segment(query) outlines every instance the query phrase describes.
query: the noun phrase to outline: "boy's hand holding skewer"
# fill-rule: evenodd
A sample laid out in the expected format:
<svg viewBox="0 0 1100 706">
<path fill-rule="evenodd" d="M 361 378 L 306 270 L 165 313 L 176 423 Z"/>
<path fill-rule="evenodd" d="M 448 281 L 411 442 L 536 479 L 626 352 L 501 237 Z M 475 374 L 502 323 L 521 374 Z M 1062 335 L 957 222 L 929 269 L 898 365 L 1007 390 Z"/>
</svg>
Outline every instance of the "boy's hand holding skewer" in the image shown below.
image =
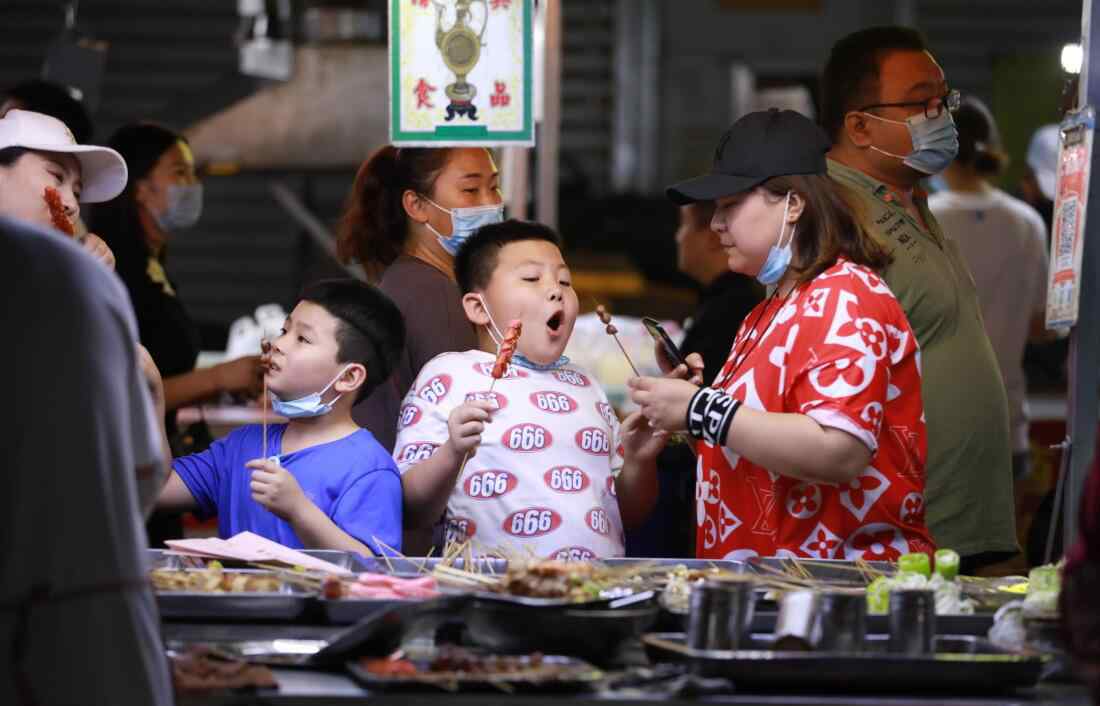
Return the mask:
<svg viewBox="0 0 1100 706">
<path fill-rule="evenodd" d="M 312 504 L 304 493 L 295 477 L 276 460 L 256 459 L 247 463 L 246 467 L 252 469 L 250 486 L 253 499 L 278 517 L 288 522 L 293 522 L 296 516 L 305 508 Z"/>
</svg>

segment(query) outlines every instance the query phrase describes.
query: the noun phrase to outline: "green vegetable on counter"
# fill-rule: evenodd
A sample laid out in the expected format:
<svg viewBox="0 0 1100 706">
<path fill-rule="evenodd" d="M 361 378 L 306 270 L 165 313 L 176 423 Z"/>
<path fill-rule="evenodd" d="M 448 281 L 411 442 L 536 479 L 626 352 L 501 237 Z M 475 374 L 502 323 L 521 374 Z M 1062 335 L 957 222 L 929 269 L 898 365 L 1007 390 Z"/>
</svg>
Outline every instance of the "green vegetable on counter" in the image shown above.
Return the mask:
<svg viewBox="0 0 1100 706">
<path fill-rule="evenodd" d="M 923 553 L 908 553 L 900 556 L 897 562 L 899 572 L 910 572 L 919 574 L 929 579 L 931 575 L 931 563 L 927 554 Z"/>
<path fill-rule="evenodd" d="M 879 576 L 872 581 L 867 587 L 866 591 L 867 605 L 867 610 L 869 614 L 887 614 L 889 611 L 889 606 L 891 582 L 889 578 L 884 576 Z"/>
<path fill-rule="evenodd" d="M 1028 594 L 1045 591 L 1052 591 L 1056 592 L 1060 591 L 1060 572 L 1058 567 L 1053 565 L 1046 565 L 1033 568 L 1029 571 Z"/>
<path fill-rule="evenodd" d="M 959 570 L 960 557 L 958 553 L 950 549 L 941 549 L 936 551 L 934 555 L 935 565 L 935 572 L 943 577 L 946 581 L 952 581 L 957 577 Z"/>
</svg>

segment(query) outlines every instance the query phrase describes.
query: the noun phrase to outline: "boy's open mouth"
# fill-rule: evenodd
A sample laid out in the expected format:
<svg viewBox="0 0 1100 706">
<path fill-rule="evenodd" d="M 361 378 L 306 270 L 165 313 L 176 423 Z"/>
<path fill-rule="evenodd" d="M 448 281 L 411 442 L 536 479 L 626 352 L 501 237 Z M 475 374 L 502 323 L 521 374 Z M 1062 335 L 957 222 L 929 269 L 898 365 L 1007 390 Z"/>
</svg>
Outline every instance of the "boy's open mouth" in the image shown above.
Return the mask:
<svg viewBox="0 0 1100 706">
<path fill-rule="evenodd" d="M 558 311 L 547 320 L 547 325 L 552 331 L 557 332 L 562 323 L 564 313 L 562 311 Z"/>
</svg>

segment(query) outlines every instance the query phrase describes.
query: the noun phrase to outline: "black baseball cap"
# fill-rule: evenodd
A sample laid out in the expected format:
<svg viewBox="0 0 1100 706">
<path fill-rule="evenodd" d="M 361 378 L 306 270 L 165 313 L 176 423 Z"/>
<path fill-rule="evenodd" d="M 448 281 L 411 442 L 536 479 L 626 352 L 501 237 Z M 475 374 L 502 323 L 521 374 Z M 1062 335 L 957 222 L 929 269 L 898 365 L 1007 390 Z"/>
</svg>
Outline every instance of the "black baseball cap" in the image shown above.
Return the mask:
<svg viewBox="0 0 1100 706">
<path fill-rule="evenodd" d="M 751 189 L 773 177 L 790 175 L 825 174 L 827 170 L 825 153 L 831 148 L 831 142 L 822 129 L 810 119 L 794 111 L 771 109 L 747 114 L 735 122 L 721 138 L 716 149 L 711 172 L 676 184 L 665 189 L 668 197 L 680 206 L 700 201 L 711 201 Z"/>
</svg>

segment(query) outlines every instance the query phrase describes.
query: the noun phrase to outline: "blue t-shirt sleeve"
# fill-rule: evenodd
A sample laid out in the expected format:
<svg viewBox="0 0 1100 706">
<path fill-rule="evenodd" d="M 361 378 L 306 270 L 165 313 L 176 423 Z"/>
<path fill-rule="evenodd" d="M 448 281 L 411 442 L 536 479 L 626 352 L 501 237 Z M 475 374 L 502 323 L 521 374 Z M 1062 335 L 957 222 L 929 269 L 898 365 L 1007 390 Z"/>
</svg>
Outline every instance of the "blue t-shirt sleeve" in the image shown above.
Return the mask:
<svg viewBox="0 0 1100 706">
<path fill-rule="evenodd" d="M 393 554 L 382 547 L 380 542 L 393 550 L 401 551 L 402 528 L 402 485 L 396 466 L 391 458 L 388 465 L 384 463 L 374 470 L 367 472 L 352 482 L 336 501 L 331 516 L 332 521 L 345 532 L 366 545 L 377 554 Z"/>
<path fill-rule="evenodd" d="M 232 450 L 238 447 L 247 428 L 241 428 L 222 439 L 216 440 L 206 451 L 173 459 L 172 467 L 190 491 L 197 505 L 196 515 L 204 519 L 218 514 L 218 501 L 221 496 L 226 473 L 231 471 L 228 466 L 232 458 L 239 456 Z"/>
</svg>

